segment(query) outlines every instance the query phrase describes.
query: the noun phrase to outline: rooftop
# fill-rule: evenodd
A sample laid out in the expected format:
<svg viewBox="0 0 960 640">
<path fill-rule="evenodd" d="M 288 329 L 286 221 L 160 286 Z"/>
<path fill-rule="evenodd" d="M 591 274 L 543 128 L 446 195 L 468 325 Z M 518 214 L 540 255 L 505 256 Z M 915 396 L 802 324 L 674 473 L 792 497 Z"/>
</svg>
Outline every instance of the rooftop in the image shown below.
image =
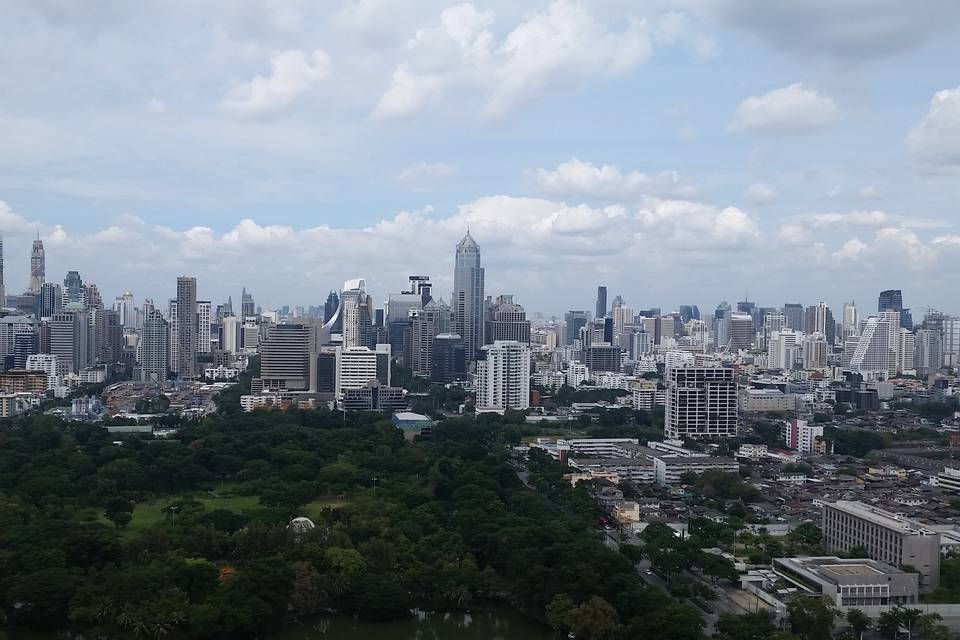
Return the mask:
<svg viewBox="0 0 960 640">
<path fill-rule="evenodd" d="M 831 503 L 826 503 L 831 507 L 889 529 L 893 529 L 904 535 L 935 535 L 935 532 L 914 521 L 898 515 L 892 512 L 857 501 L 849 501 L 841 500 Z"/>
</svg>

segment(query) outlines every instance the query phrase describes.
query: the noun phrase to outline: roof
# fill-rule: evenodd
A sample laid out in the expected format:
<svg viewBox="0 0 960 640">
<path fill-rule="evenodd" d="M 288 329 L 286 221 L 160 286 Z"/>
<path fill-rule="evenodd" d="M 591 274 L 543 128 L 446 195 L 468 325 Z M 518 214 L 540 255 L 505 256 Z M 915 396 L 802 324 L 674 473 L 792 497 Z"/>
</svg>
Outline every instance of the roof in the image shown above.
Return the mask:
<svg viewBox="0 0 960 640">
<path fill-rule="evenodd" d="M 395 421 L 408 422 L 431 422 L 432 420 L 427 416 L 411 412 L 397 412 L 393 414 L 393 418 Z"/>
<path fill-rule="evenodd" d="M 466 234 L 457 245 L 457 250 L 464 250 L 479 251 L 479 247 L 473 238 L 468 229 Z"/>
<path fill-rule="evenodd" d="M 862 519 L 887 528 L 895 530 L 904 535 L 934 535 L 935 532 L 917 522 L 897 515 L 891 512 L 857 501 L 848 501 L 840 500 L 826 505 Z"/>
</svg>

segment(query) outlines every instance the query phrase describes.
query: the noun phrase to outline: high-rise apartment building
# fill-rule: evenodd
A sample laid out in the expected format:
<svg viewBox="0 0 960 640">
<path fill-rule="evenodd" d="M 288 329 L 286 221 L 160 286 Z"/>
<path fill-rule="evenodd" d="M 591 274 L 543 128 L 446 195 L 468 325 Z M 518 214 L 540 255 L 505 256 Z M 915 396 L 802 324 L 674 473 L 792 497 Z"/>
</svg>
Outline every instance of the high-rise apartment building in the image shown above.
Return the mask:
<svg viewBox="0 0 960 640">
<path fill-rule="evenodd" d="M 824 548 L 828 553 L 848 552 L 855 548 L 864 548 L 868 558 L 884 562 L 896 567 L 910 566 L 920 574 L 920 592 L 930 592 L 938 586 L 940 574 L 940 534 L 917 522 L 888 511 L 856 501 L 838 501 L 823 503 L 821 524 Z"/>
<path fill-rule="evenodd" d="M 850 360 L 849 366 L 850 370 L 863 374 L 865 378 L 872 379 L 879 377 L 884 377 L 889 374 L 892 364 L 894 352 L 890 345 L 891 335 L 890 324 L 889 320 L 872 317 L 867 319 Z"/>
<path fill-rule="evenodd" d="M 40 293 L 41 289 L 45 282 L 45 253 L 43 243 L 39 236 L 39 231 L 32 245 L 31 255 L 30 278 L 28 291 L 35 294 Z"/>
<path fill-rule="evenodd" d="M 134 297 L 131 292 L 127 291 L 116 297 L 114 304 L 114 308 L 119 314 L 121 326 L 127 329 L 132 329 L 137 327 L 137 317 Z"/>
<path fill-rule="evenodd" d="M 3 237 L 1 232 L 0 235 L 0 307 L 6 307 L 6 298 L 4 278 L 3 248 Z"/>
<path fill-rule="evenodd" d="M 242 289 L 241 300 L 240 317 L 243 322 L 246 318 L 256 316 L 256 309 L 254 299 L 252 294 L 248 293 L 245 288 Z"/>
<path fill-rule="evenodd" d="M 914 367 L 919 375 L 927 375 L 937 372 L 943 365 L 943 346 L 942 333 L 935 329 L 919 329 L 915 335 L 915 346 Z"/>
<path fill-rule="evenodd" d="M 140 349 L 140 361 L 141 381 L 160 384 L 166 380 L 170 369 L 170 324 L 159 310 L 151 310 L 145 317 L 141 334 Z"/>
<path fill-rule="evenodd" d="M 802 332 L 785 330 L 773 332 L 767 346 L 768 364 L 768 369 L 789 371 L 793 369 L 799 358 Z"/>
<path fill-rule="evenodd" d="M 952 367 L 960 367 L 960 317 L 945 317 L 943 321 L 943 343 L 944 365 Z"/>
<path fill-rule="evenodd" d="M 730 330 L 730 336 L 729 345 L 730 351 L 735 352 L 742 349 L 747 350 L 753 347 L 755 335 L 753 317 L 744 313 L 731 314 L 729 322 Z"/>
<path fill-rule="evenodd" d="M 604 318 L 607 314 L 607 287 L 602 285 L 598 287 L 596 305 L 596 318 Z"/>
<path fill-rule="evenodd" d="M 196 316 L 197 312 L 197 285 L 196 278 L 183 276 L 177 278 L 177 291 L 176 310 L 177 326 L 176 340 L 177 374 L 182 379 L 193 379 L 195 375 L 195 366 L 197 346 Z"/>
<path fill-rule="evenodd" d="M 824 428 L 822 424 L 809 423 L 805 420 L 793 419 L 786 424 L 783 430 L 783 436 L 788 448 L 796 451 L 802 455 L 811 455 L 825 449 L 823 444 Z"/>
<path fill-rule="evenodd" d="M 524 410 L 529 408 L 531 352 L 528 345 L 517 341 L 497 341 L 490 345 L 486 345 L 482 347 L 485 358 L 477 362 L 477 372 L 476 377 L 477 391 L 476 412 L 492 412 L 503 413 L 508 410 Z"/>
<path fill-rule="evenodd" d="M 468 231 L 456 247 L 454 277 L 454 289 L 452 307 L 455 325 L 452 331 L 462 337 L 467 361 L 471 363 L 476 361 L 480 350 L 483 345 L 484 321 L 484 270 L 481 264 L 481 256 L 479 247 Z"/>
<path fill-rule="evenodd" d="M 220 346 L 221 350 L 233 353 L 239 353 L 241 349 L 239 344 L 240 338 L 240 321 L 236 316 L 225 316 L 222 321 L 221 326 Z"/>
<path fill-rule="evenodd" d="M 803 368 L 807 370 L 826 368 L 827 364 L 828 355 L 830 351 L 825 335 L 816 331 L 815 333 L 804 336 L 802 343 Z"/>
<path fill-rule="evenodd" d="M 207 354 L 211 352 L 211 344 L 212 306 L 211 301 L 198 301 L 196 306 L 197 310 L 197 353 Z"/>
<path fill-rule="evenodd" d="M 667 369 L 667 400 L 665 416 L 665 436 L 669 438 L 717 438 L 734 437 L 737 432 L 738 394 L 734 369 L 727 368 L 681 367 Z"/>
<path fill-rule="evenodd" d="M 859 331 L 859 314 L 854 301 L 843 305 L 841 325 L 842 325 L 843 335 L 844 339 L 857 335 Z"/>
</svg>

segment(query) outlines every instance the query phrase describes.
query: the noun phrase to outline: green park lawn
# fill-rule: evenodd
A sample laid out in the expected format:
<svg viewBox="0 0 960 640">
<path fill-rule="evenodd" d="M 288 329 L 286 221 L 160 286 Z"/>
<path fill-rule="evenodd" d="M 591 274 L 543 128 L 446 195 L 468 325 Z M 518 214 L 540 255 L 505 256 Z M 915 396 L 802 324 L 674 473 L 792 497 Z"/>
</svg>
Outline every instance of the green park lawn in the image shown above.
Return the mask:
<svg viewBox="0 0 960 640">
<path fill-rule="evenodd" d="M 218 496 L 210 492 L 200 492 L 198 493 L 187 493 L 161 497 L 139 503 L 135 506 L 132 519 L 124 530 L 124 534 L 132 535 L 165 521 L 170 521 L 171 515 L 163 509 L 176 502 L 191 498 L 204 505 L 206 513 L 220 509 L 239 513 L 260 508 L 259 496 L 228 495 Z M 341 508 L 346 504 L 346 500 L 333 497 L 319 497 L 300 508 L 300 513 L 315 520 L 320 519 L 322 510 Z M 112 526 L 112 524 L 102 513 L 99 520 Z"/>
</svg>

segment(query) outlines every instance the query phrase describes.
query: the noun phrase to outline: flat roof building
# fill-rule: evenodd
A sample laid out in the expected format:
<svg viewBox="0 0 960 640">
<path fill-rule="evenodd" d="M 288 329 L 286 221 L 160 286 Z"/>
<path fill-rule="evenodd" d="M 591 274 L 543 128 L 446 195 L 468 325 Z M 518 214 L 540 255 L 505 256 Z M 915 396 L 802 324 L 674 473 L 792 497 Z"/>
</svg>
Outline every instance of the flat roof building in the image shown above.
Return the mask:
<svg viewBox="0 0 960 640">
<path fill-rule="evenodd" d="M 936 588 L 939 583 L 940 561 L 940 537 L 939 533 L 915 521 L 904 518 L 894 513 L 857 501 L 838 501 L 823 503 L 822 520 L 824 547 L 827 552 L 847 552 L 858 547 L 866 550 L 868 557 L 898 567 L 911 567 L 920 573 L 920 591 L 926 593 Z"/>
<path fill-rule="evenodd" d="M 829 599 L 835 606 L 843 608 L 852 607 L 900 605 L 913 604 L 919 602 L 919 574 L 905 571 L 889 564 L 869 559 L 844 559 L 836 557 L 799 557 L 795 558 L 774 558 L 773 563 L 774 570 L 784 579 L 808 593 L 818 594 Z"/>
</svg>

